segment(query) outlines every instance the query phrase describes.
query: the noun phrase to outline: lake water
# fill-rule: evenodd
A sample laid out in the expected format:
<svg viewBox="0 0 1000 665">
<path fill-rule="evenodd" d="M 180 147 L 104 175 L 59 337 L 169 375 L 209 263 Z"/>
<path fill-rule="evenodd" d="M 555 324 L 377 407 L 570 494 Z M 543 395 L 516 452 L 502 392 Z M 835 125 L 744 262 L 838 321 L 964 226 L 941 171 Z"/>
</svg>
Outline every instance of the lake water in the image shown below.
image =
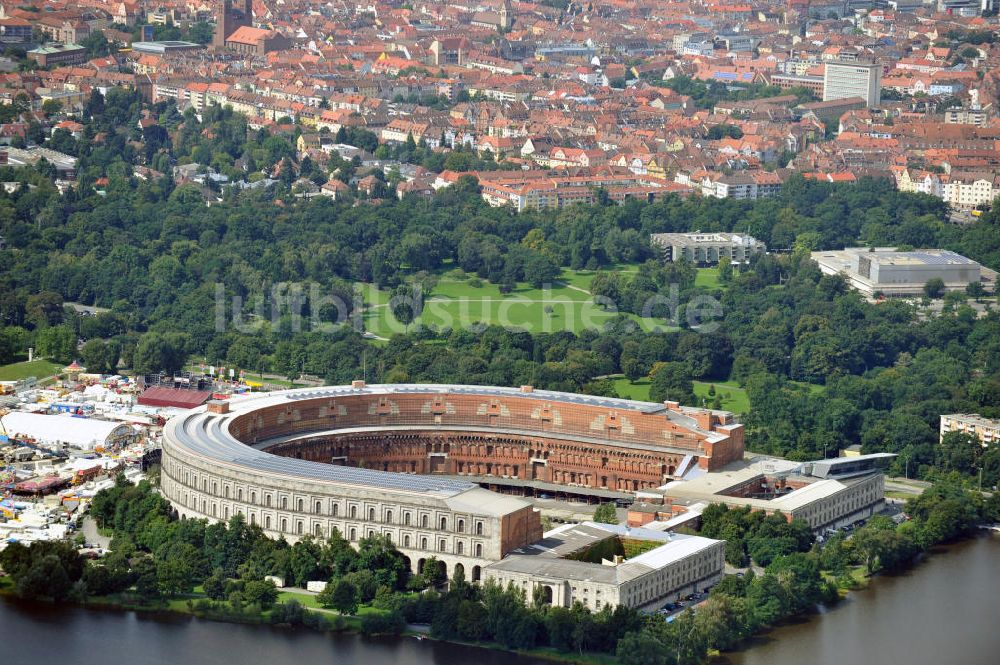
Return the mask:
<svg viewBox="0 0 1000 665">
<path fill-rule="evenodd" d="M 940 550 L 903 575 L 878 577 L 866 589 L 852 593 L 843 601 L 804 622 L 779 628 L 760 638 L 748 649 L 714 661 L 734 665 L 998 665 L 1000 661 L 1000 535 L 984 535 Z"/>
<path fill-rule="evenodd" d="M 310 631 L 218 623 L 180 616 L 97 610 L 0 600 L 0 663 L 14 665 L 218 665 L 264 663 L 271 665 L 330 664 L 343 665 L 465 665 L 541 665 L 544 661 L 503 653 L 409 638 L 371 639 L 355 635 L 327 635 Z M 997 665 L 1000 661 L 1000 568 L 1000 536 L 983 536 L 939 551 L 904 576 L 878 578 L 868 589 L 851 594 L 848 599 L 808 620 L 780 628 L 759 639 L 747 650 L 714 660 L 720 665 Z"/>
</svg>

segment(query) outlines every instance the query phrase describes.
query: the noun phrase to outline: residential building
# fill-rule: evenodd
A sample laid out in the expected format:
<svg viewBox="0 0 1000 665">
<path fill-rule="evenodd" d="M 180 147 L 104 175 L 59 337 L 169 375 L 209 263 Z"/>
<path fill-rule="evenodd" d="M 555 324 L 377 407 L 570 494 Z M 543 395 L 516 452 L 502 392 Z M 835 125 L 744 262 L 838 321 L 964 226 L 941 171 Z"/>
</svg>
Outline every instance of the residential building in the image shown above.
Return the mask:
<svg viewBox="0 0 1000 665">
<path fill-rule="evenodd" d="M 949 432 L 962 432 L 974 436 L 986 447 L 996 442 L 1000 442 L 1000 419 L 987 418 L 977 414 L 941 414 L 940 419 L 940 439 Z"/>
</svg>

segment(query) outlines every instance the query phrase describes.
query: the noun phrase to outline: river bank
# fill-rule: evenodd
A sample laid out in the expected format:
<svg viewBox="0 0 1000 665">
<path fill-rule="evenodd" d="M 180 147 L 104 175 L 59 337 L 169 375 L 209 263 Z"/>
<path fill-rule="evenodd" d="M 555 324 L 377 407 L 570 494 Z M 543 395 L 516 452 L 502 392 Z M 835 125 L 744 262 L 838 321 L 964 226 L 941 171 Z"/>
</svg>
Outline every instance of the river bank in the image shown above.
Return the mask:
<svg viewBox="0 0 1000 665">
<path fill-rule="evenodd" d="M 1000 563 L 1000 535 L 977 530 L 971 537 L 948 545 L 934 547 L 905 571 L 895 574 L 878 574 L 870 577 L 868 585 L 848 593 L 838 602 L 830 606 L 820 606 L 816 614 L 771 629 L 748 640 L 740 650 L 722 654 L 711 659 L 711 665 L 789 665 L 808 662 L 812 665 L 841 665 L 845 663 L 927 665 L 958 662 L 962 665 L 994 665 L 1000 646 L 1000 636 L 993 625 L 1000 580 L 995 571 Z"/>
<path fill-rule="evenodd" d="M 262 627 L 280 631 L 290 631 L 297 634 L 307 632 L 319 635 L 338 635 L 380 640 L 398 638 L 412 638 L 416 641 L 446 645 L 493 653 L 515 659 L 526 658 L 539 665 L 558 663 L 570 665 L 613 665 L 617 662 L 614 657 L 602 654 L 583 654 L 562 653 L 546 648 L 527 650 L 510 650 L 497 643 L 471 643 L 458 640 L 442 640 L 429 635 L 429 627 L 422 624 L 410 624 L 399 634 L 367 633 L 363 630 L 361 616 L 344 616 L 331 611 L 303 606 L 303 611 L 324 618 L 327 622 L 322 626 L 276 622 L 272 618 L 272 610 L 231 613 L 206 612 L 198 607 L 198 601 L 208 599 L 204 594 L 188 594 L 184 597 L 152 603 L 141 603 L 116 595 L 89 598 L 85 601 L 56 603 L 48 600 L 25 601 L 18 598 L 8 577 L 0 576 L 0 600 L 19 607 L 31 606 L 42 612 L 47 607 L 57 612 L 72 610 L 132 614 L 157 620 L 178 620 L 189 619 L 212 623 Z"/>
<path fill-rule="evenodd" d="M 713 658 L 712 665 L 830 665 L 846 663 L 928 665 L 950 662 L 966 665 L 992 665 L 1000 646 L 1000 638 L 992 625 L 1000 583 L 994 572 L 1000 560 L 1000 537 L 984 534 L 938 549 L 904 574 L 874 576 L 867 588 L 852 592 L 831 607 L 821 607 L 816 615 L 777 627 L 749 641 L 744 649 Z M 184 612 L 124 611 L 98 605 L 86 607 L 21 601 L 10 597 L 9 592 L 0 599 L 0 637 L 8 647 L 5 663 L 32 665 L 63 662 L 71 654 L 101 653 L 103 665 L 221 665 L 234 662 L 268 662 L 274 665 L 292 665 L 303 661 L 328 662 L 334 656 L 338 665 L 364 665 L 387 662 L 402 665 L 448 665 L 471 662 L 481 665 L 544 665 L 553 659 L 431 640 L 394 637 L 367 637 L 352 632 L 322 633 L 294 627 L 231 624 L 202 620 Z"/>
</svg>

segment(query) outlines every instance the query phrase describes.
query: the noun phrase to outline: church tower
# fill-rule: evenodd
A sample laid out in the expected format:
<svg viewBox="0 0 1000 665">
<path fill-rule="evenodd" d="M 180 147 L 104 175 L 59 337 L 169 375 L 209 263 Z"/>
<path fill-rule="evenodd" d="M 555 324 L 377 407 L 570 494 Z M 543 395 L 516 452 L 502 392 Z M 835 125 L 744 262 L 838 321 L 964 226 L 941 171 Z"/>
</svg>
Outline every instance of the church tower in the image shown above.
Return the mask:
<svg viewBox="0 0 1000 665">
<path fill-rule="evenodd" d="M 503 4 L 499 12 L 499 27 L 504 31 L 509 31 L 513 23 L 513 9 L 509 0 L 504 0 Z"/>
<path fill-rule="evenodd" d="M 221 8 L 217 13 L 216 26 L 212 45 L 214 49 L 219 50 L 225 48 L 225 42 L 239 27 L 252 25 L 252 0 L 223 0 L 217 5 Z"/>
</svg>

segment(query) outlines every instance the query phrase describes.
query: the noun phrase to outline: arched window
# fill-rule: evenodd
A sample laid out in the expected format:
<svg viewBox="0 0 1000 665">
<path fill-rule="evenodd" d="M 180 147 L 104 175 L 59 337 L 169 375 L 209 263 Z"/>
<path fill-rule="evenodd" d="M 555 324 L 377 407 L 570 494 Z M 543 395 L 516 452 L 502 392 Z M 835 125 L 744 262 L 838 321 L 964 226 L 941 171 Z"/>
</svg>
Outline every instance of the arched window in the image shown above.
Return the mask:
<svg viewBox="0 0 1000 665">
<path fill-rule="evenodd" d="M 457 531 L 460 533 L 464 533 L 465 522 L 461 519 L 459 519 L 457 523 Z"/>
<path fill-rule="evenodd" d="M 230 489 L 228 485 L 224 487 L 224 498 L 228 499 L 230 495 Z"/>
<path fill-rule="evenodd" d="M 270 507 L 271 505 L 271 494 L 270 496 L 269 494 L 265 496 L 265 503 L 266 507 Z"/>
<path fill-rule="evenodd" d="M 404 535 L 403 542 L 403 546 L 409 549 L 410 545 L 410 536 L 408 535 Z"/>
<path fill-rule="evenodd" d="M 287 520 L 283 517 L 280 522 L 280 531 L 282 532 L 286 532 L 287 530 Z"/>
<path fill-rule="evenodd" d="M 426 515 L 422 515 L 421 518 L 421 527 L 426 528 L 427 528 L 428 524 L 428 516 Z"/>
<path fill-rule="evenodd" d="M 476 544 L 475 547 L 475 556 L 478 557 L 482 557 L 482 544 Z"/>
<path fill-rule="evenodd" d="M 288 506 L 288 502 L 287 497 L 282 497 L 281 500 L 281 509 L 286 510 Z"/>
<path fill-rule="evenodd" d="M 321 514 L 321 502 L 317 500 L 314 507 L 315 508 L 314 512 L 317 514 Z"/>
<path fill-rule="evenodd" d="M 238 487 L 237 492 L 237 500 L 241 502 L 243 501 L 243 489 Z"/>
<path fill-rule="evenodd" d="M 447 530 L 447 519 L 446 517 L 442 517 L 440 521 L 440 529 L 443 530 Z"/>
<path fill-rule="evenodd" d="M 410 525 L 411 515 L 409 512 L 405 512 L 404 515 L 404 524 L 408 526 Z"/>
<path fill-rule="evenodd" d="M 271 520 L 270 516 L 265 516 L 264 521 L 264 528 L 266 529 L 270 529 L 271 527 Z"/>
<path fill-rule="evenodd" d="M 427 549 L 427 538 L 421 538 L 420 547 L 425 550 Z"/>
<path fill-rule="evenodd" d="M 320 524 L 316 524 L 314 527 L 314 536 L 320 537 L 322 534 L 322 528 Z"/>
<path fill-rule="evenodd" d="M 303 533 L 304 528 L 303 523 L 302 521 L 298 521 L 296 531 L 298 535 L 302 535 Z"/>
<path fill-rule="evenodd" d="M 483 535 L 483 531 L 484 527 L 482 522 L 477 522 L 476 525 L 476 535 L 480 535 L 479 536 Z"/>
<path fill-rule="evenodd" d="M 464 543 L 460 541 L 456 544 L 456 553 L 462 555 L 460 554 L 464 554 Z"/>
<path fill-rule="evenodd" d="M 357 533 L 356 528 L 351 527 L 349 535 L 349 540 L 353 541 L 356 540 L 356 535 Z"/>
<path fill-rule="evenodd" d="M 446 541 L 442 538 L 439 542 L 439 551 L 441 552 L 445 552 L 446 550 Z"/>
<path fill-rule="evenodd" d="M 298 512 L 302 512 L 304 507 L 304 504 L 302 499 L 301 498 L 297 500 L 297 508 L 296 508 Z"/>
<path fill-rule="evenodd" d="M 257 492 L 253 491 L 250 496 L 251 496 L 251 501 L 252 505 L 257 503 L 257 498 L 256 493 Z"/>
<path fill-rule="evenodd" d="M 355 519 L 357 518 L 357 507 L 355 506 L 351 506 L 350 509 L 350 518 Z"/>
<path fill-rule="evenodd" d="M 333 503 L 331 507 L 331 510 L 332 516 L 336 517 L 339 516 L 339 504 L 335 503 Z"/>
<path fill-rule="evenodd" d="M 375 520 L 375 516 L 376 512 L 374 508 L 370 508 L 369 510 L 368 519 L 369 521 L 374 522 Z"/>
<path fill-rule="evenodd" d="M 390 510 L 386 512 L 385 519 L 384 521 L 387 523 L 392 523 L 393 519 L 393 514 L 391 510 Z"/>
</svg>

